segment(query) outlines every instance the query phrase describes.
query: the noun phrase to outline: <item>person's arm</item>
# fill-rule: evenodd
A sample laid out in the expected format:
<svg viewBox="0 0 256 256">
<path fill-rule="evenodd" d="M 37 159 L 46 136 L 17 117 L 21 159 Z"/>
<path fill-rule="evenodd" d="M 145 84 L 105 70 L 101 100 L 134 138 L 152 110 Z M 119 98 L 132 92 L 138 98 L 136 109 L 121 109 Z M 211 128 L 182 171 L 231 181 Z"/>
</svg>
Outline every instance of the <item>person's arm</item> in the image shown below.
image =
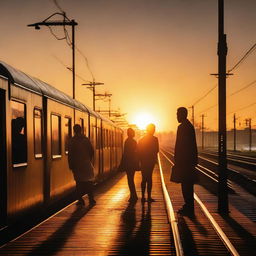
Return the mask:
<svg viewBox="0 0 256 256">
<path fill-rule="evenodd" d="M 73 153 L 72 145 L 69 141 L 68 148 L 68 160 L 69 168 L 72 169 L 73 169 L 74 165 L 73 167 L 73 157 L 72 153 Z"/>
</svg>

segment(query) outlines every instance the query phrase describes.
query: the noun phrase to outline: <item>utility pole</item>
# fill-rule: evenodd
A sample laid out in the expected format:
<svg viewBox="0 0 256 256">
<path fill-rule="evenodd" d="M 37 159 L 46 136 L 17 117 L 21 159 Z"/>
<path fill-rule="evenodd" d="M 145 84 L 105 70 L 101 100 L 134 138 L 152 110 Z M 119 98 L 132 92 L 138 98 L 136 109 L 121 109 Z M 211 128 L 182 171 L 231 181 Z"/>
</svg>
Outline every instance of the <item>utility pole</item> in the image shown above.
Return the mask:
<svg viewBox="0 0 256 256">
<path fill-rule="evenodd" d="M 99 92 L 99 94 L 95 94 L 95 96 L 100 97 L 96 100 L 102 100 L 108 97 L 109 106 L 108 110 L 100 110 L 97 112 L 108 112 L 108 115 L 110 118 L 111 114 L 111 98 L 112 94 L 108 93 L 105 92 L 104 94 L 100 94 Z"/>
<path fill-rule="evenodd" d="M 236 150 L 236 117 L 235 112 L 233 117 L 234 131 L 234 153 Z"/>
<path fill-rule="evenodd" d="M 205 118 L 204 114 L 201 115 L 202 119 L 202 124 L 201 128 L 202 132 L 202 143 L 201 141 L 202 145 L 202 150 L 204 150 L 204 116 Z"/>
<path fill-rule="evenodd" d="M 226 141 L 226 61 L 227 51 L 226 34 L 224 34 L 224 0 L 218 0 L 218 99 L 219 111 L 218 116 L 219 114 L 219 129 L 218 136 L 219 144 L 218 149 L 219 155 L 218 159 L 219 167 L 218 200 L 218 211 L 221 213 L 226 214 L 229 212 L 228 201 L 227 175 L 227 157 L 226 146 L 227 148 Z"/>
<path fill-rule="evenodd" d="M 246 126 L 248 126 L 249 132 L 249 150 L 251 153 L 252 145 L 252 138 L 251 123 L 251 118 L 249 118 L 245 120 L 246 122 Z"/>
<path fill-rule="evenodd" d="M 74 20 L 72 19 L 73 20 L 68 19 L 65 13 L 63 12 L 60 13 L 56 12 L 41 22 L 39 22 L 32 24 L 26 26 L 33 27 L 37 30 L 40 30 L 40 26 L 48 26 L 46 27 L 55 26 L 71 26 L 72 28 L 72 89 L 73 99 L 75 99 L 75 26 L 79 24 Z M 49 19 L 56 15 L 59 15 L 63 17 L 65 19 L 62 21 L 50 21 Z"/>
<path fill-rule="evenodd" d="M 91 82 L 83 84 L 81 85 L 85 85 L 89 87 L 86 87 L 91 90 L 92 90 L 93 94 L 93 109 L 95 112 L 96 107 L 95 109 L 95 103 L 96 97 L 95 99 L 96 95 L 95 90 L 95 86 L 100 85 L 104 85 L 104 83 L 98 82 L 92 81 L 94 82 Z"/>
</svg>

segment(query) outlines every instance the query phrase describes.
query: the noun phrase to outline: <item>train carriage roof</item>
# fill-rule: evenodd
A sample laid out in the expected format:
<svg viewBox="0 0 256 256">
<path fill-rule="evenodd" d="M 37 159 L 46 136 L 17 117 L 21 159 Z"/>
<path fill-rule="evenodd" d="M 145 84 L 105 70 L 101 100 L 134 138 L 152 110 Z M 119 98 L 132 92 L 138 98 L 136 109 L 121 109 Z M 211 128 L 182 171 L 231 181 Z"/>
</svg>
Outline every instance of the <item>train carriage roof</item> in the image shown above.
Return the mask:
<svg viewBox="0 0 256 256">
<path fill-rule="evenodd" d="M 81 110 L 86 112 L 109 123 L 113 126 L 118 127 L 115 123 L 96 112 L 91 109 L 80 102 L 76 100 L 52 86 L 44 82 L 39 79 L 32 77 L 2 61 L 0 61 L 0 75 L 1 75 L 9 79 L 11 83 L 15 84 L 16 86 L 21 87 L 52 99 L 63 103 Z"/>
<path fill-rule="evenodd" d="M 43 95 L 49 98 L 59 101 L 63 103 L 77 108 L 84 111 L 89 112 L 88 108 L 84 105 L 76 100 L 73 99 L 68 95 L 64 93 L 52 86 L 44 82 L 39 79 L 32 77 L 17 69 L 1 61 L 0 62 L 0 75 L 7 77 L 10 81 L 18 86 L 24 87 L 24 88 L 34 92 L 38 94 Z"/>
</svg>

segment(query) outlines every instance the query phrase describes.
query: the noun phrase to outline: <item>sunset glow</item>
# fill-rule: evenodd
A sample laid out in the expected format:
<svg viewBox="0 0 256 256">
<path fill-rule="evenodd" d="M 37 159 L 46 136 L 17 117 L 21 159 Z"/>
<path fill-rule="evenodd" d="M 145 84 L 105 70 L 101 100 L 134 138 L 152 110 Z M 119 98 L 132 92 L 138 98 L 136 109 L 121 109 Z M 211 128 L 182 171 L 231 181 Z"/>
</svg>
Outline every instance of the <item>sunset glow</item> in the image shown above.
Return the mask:
<svg viewBox="0 0 256 256">
<path fill-rule="evenodd" d="M 137 125 L 139 129 L 144 130 L 145 130 L 148 124 L 153 123 L 156 125 L 157 125 L 156 119 L 150 114 L 145 112 L 140 112 L 142 113 L 138 113 L 134 120 L 134 123 Z"/>
</svg>

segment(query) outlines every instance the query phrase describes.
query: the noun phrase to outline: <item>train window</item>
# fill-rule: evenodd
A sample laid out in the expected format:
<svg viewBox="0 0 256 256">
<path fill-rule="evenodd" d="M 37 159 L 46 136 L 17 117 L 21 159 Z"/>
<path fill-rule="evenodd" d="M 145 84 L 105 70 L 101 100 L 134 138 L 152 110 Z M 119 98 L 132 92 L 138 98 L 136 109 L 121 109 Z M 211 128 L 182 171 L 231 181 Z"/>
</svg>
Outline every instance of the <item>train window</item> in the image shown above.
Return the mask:
<svg viewBox="0 0 256 256">
<path fill-rule="evenodd" d="M 65 152 L 67 155 L 68 151 L 68 145 L 69 141 L 72 136 L 72 132 L 71 129 L 72 131 L 71 124 L 71 118 L 66 117 L 64 120 L 65 120 L 64 123 L 65 121 L 64 127 L 64 131 L 65 147 Z"/>
<path fill-rule="evenodd" d="M 60 117 L 56 115 L 52 114 L 51 117 L 51 140 L 52 152 L 52 156 L 53 158 L 57 158 L 61 157 L 61 136 Z"/>
<path fill-rule="evenodd" d="M 42 110 L 34 108 L 34 149 L 35 158 L 41 158 L 42 156 Z"/>
<path fill-rule="evenodd" d="M 12 134 L 12 158 L 13 166 L 15 167 L 26 166 L 27 164 L 27 142 L 26 121 L 26 106 L 24 103 L 20 103 L 15 101 L 11 101 L 11 112 L 12 118 L 11 122 Z"/>
</svg>

